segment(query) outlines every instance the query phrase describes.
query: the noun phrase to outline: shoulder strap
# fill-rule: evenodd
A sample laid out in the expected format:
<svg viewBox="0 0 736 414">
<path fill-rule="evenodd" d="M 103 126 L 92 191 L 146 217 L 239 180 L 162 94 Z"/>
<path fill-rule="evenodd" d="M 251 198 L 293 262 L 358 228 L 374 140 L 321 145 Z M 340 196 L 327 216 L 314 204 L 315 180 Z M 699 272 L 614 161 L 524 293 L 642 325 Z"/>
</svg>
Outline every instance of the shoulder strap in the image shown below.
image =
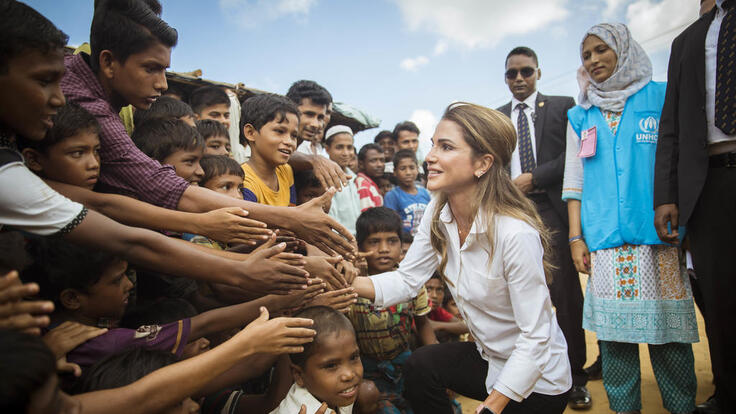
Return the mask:
<svg viewBox="0 0 736 414">
<path fill-rule="evenodd" d="M 18 152 L 7 148 L 0 148 L 0 167 L 1 167 L 14 162 L 23 162 L 23 158 Z"/>
</svg>

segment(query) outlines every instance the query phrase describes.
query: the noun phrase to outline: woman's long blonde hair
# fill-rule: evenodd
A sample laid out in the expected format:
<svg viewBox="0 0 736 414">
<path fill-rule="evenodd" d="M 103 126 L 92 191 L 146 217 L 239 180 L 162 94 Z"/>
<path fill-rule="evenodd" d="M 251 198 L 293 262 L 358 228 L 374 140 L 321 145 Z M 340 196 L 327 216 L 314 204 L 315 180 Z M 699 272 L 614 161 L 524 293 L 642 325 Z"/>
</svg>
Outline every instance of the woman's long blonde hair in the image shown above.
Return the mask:
<svg viewBox="0 0 736 414">
<path fill-rule="evenodd" d="M 492 258 L 494 252 L 495 226 L 495 215 L 504 215 L 522 220 L 538 231 L 544 251 L 544 269 L 547 282 L 551 284 L 551 272 L 553 268 L 550 259 L 550 234 L 538 214 L 534 205 L 516 186 L 512 181 L 507 170 L 517 139 L 515 130 L 509 118 L 498 111 L 471 103 L 460 102 L 449 105 L 441 119 L 454 122 L 461 128 L 465 141 L 472 149 L 474 158 L 487 154 L 492 155 L 494 160 L 488 171 L 477 180 L 471 207 L 473 219 L 479 214 L 485 215 L 487 226 L 486 233 Z M 448 194 L 439 191 L 437 198 L 437 206 L 433 213 L 430 238 L 432 248 L 442 256 L 438 270 L 443 277 L 447 262 L 447 243 L 440 225 L 440 213 L 448 201 Z"/>
</svg>

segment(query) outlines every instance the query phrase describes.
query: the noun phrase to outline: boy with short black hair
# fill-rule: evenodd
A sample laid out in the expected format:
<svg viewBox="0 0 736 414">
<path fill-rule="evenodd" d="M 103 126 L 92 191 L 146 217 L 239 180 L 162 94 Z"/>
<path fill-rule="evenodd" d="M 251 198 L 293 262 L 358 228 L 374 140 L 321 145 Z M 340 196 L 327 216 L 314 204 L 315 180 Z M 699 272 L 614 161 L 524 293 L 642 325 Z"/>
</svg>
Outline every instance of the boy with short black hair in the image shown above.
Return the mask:
<svg viewBox="0 0 736 414">
<path fill-rule="evenodd" d="M 247 100 L 243 103 L 240 124 L 241 144 L 251 146 L 251 158 L 242 167 L 245 175 L 243 195 L 245 200 L 276 206 L 293 206 L 296 202 L 293 171 L 288 161 L 296 149 L 297 136 L 299 124 L 299 112 L 295 104 L 285 97 L 274 94 L 261 94 Z"/>
<path fill-rule="evenodd" d="M 206 155 L 199 161 L 203 171 L 203 175 L 200 184 L 201 186 L 212 190 L 235 198 L 242 199 L 242 193 L 244 177 L 244 172 L 240 165 L 233 159 L 225 155 Z"/>
<path fill-rule="evenodd" d="M 386 194 L 394 188 L 392 181 L 392 175 L 385 172 L 382 176 L 378 177 L 375 181 L 379 189 L 379 192 L 385 201 Z"/>
<path fill-rule="evenodd" d="M 404 230 L 410 232 L 412 236 L 416 234 L 424 212 L 431 199 L 429 192 L 424 188 L 416 186 L 416 181 L 418 174 L 418 166 L 415 153 L 408 149 L 402 149 L 397 152 L 394 157 L 394 175 L 397 185 L 394 189 L 388 192 L 384 198 L 384 205 L 398 213 L 402 220 Z"/>
<path fill-rule="evenodd" d="M 397 150 L 409 149 L 416 154 L 418 150 L 418 145 L 419 143 L 418 138 L 420 131 L 416 124 L 410 121 L 404 121 L 397 124 L 394 129 L 392 134 L 396 142 Z"/>
<path fill-rule="evenodd" d="M 374 143 L 379 145 L 383 150 L 384 154 L 385 166 L 385 173 L 389 174 L 393 173 L 393 158 L 396 151 L 397 151 L 395 138 L 392 132 L 387 130 L 383 130 L 376 135 L 374 139 Z"/>
<path fill-rule="evenodd" d="M 349 127 L 342 125 L 337 125 L 332 127 L 326 132 L 324 141 L 326 150 L 331 160 L 337 163 L 343 170 L 347 176 L 355 177 L 355 173 L 347 167 L 354 152 L 354 139 L 352 131 Z M 361 212 L 361 202 L 357 187 L 355 183 L 355 179 L 351 178 L 346 186 L 339 192 L 334 195 L 329 213 L 333 217 L 350 231 L 355 234 L 355 222 Z"/>
<path fill-rule="evenodd" d="M 199 163 L 203 155 L 204 149 L 204 142 L 197 129 L 178 119 L 155 119 L 144 123 L 136 128 L 131 138 L 138 148 L 145 154 L 164 165 L 172 165 L 177 175 L 191 184 L 197 184 L 202 180 L 203 172 Z"/>
<path fill-rule="evenodd" d="M 373 380 L 381 392 L 384 399 L 381 412 L 390 413 L 397 409 L 404 411 L 409 409 L 408 404 L 402 397 L 403 383 L 401 368 L 411 354 L 410 345 L 414 324 L 422 344 L 426 345 L 438 342 L 425 316 L 431 311 L 426 291 L 423 287 L 419 294 L 411 302 L 400 304 L 386 308 L 377 308 L 367 299 L 359 298 L 357 303 L 353 305 L 347 315 L 355 328 L 364 368 L 365 379 Z M 373 252 L 366 258 L 368 265 L 368 273 L 372 275 L 390 271 L 396 268 L 401 254 L 401 221 L 395 212 L 385 207 L 378 207 L 365 210 L 356 222 L 358 247 L 361 252 Z M 387 372 L 394 372 L 390 377 Z"/>
<path fill-rule="evenodd" d="M 190 104 L 195 116 L 196 120 L 213 120 L 222 123 L 228 129 L 230 125 L 230 100 L 227 94 L 222 88 L 214 86 L 203 86 L 191 92 L 190 99 Z"/>
<path fill-rule="evenodd" d="M 355 181 L 361 201 L 361 210 L 365 211 L 369 208 L 383 206 L 383 200 L 378 187 L 374 180 L 380 178 L 384 173 L 384 156 L 381 147 L 374 143 L 370 143 L 363 146 L 358 153 L 358 158 L 359 172 Z"/>
<path fill-rule="evenodd" d="M 139 109 L 134 111 L 133 118 L 135 128 L 150 120 L 163 119 L 179 119 L 191 126 L 195 126 L 194 113 L 189 105 L 175 98 L 167 96 L 162 96 L 155 101 L 148 109 Z"/>
<path fill-rule="evenodd" d="M 197 129 L 201 135 L 205 142 L 205 146 L 204 155 L 224 155 L 229 156 L 231 149 L 229 135 L 228 131 L 223 123 L 209 119 L 203 119 L 196 122 Z"/>
<path fill-rule="evenodd" d="M 326 190 L 321 182 L 316 177 L 313 170 L 303 170 L 295 173 L 295 188 L 297 196 L 297 205 L 300 205 L 323 195 Z M 331 208 L 331 200 L 324 207 L 327 213 Z"/>
</svg>

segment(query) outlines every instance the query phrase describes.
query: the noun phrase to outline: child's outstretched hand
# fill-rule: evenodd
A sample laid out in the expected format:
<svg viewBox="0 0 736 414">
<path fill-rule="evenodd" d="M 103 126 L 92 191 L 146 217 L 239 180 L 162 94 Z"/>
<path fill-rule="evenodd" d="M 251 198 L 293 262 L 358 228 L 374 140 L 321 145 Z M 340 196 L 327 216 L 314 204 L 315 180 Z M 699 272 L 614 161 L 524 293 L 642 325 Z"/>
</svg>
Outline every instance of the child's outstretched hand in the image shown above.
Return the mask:
<svg viewBox="0 0 736 414">
<path fill-rule="evenodd" d="M 355 238 L 347 229 L 332 218 L 323 212 L 323 208 L 336 192 L 335 188 L 330 188 L 322 195 L 294 208 L 294 220 L 289 227 L 301 238 L 325 252 L 334 252 L 348 258 L 352 258 L 355 253 Z"/>
<path fill-rule="evenodd" d="M 0 329 L 17 330 L 36 335 L 40 335 L 42 327 L 47 326 L 50 322 L 50 318 L 44 314 L 51 313 L 54 309 L 53 302 L 36 300 L 34 301 L 23 300 L 26 298 L 37 294 L 39 290 L 39 286 L 34 283 L 22 283 L 16 271 L 12 271 L 7 274 L 0 277 Z"/>
<path fill-rule="evenodd" d="M 351 305 L 357 302 L 358 295 L 352 287 L 330 291 L 317 295 L 308 306 L 327 306 L 344 313 L 348 311 Z"/>
<path fill-rule="evenodd" d="M 265 307 L 261 307 L 259 317 L 248 325 L 235 336 L 232 340 L 241 341 L 249 346 L 253 353 L 263 353 L 275 355 L 287 353 L 298 353 L 303 351 L 302 345 L 312 341 L 315 334 L 314 329 L 307 329 L 314 324 L 311 319 L 299 318 L 286 318 L 282 317 L 269 320 L 269 313 Z"/>
<path fill-rule="evenodd" d="M 322 279 L 328 284 L 329 290 L 334 290 L 344 288 L 349 286 L 342 274 L 337 270 L 337 266 L 343 259 L 339 256 L 305 256 L 304 258 L 306 262 L 305 268 L 309 273 L 311 275 Z"/>
<path fill-rule="evenodd" d="M 67 321 L 46 333 L 42 339 L 52 352 L 57 360 L 57 370 L 63 372 L 71 372 L 78 378 L 81 374 L 81 369 L 78 364 L 66 362 L 66 354 L 87 341 L 103 334 L 109 330 L 103 328 L 99 328 L 92 326 L 85 325 L 75 322 Z"/>
<path fill-rule="evenodd" d="M 267 243 L 249 255 L 239 268 L 241 279 L 239 287 L 250 292 L 269 294 L 288 294 L 291 290 L 304 289 L 308 286 L 308 272 L 302 268 L 284 263 L 273 258 L 283 252 L 285 248 L 285 243 L 274 245 L 276 237 L 274 233 Z"/>
<path fill-rule="evenodd" d="M 195 225 L 200 229 L 198 233 L 215 240 L 226 243 L 240 243 L 250 245 L 254 245 L 258 242 L 262 242 L 268 239 L 272 232 L 267 228 L 266 224 L 256 220 L 246 218 L 248 212 L 242 208 L 236 207 L 230 207 L 213 210 L 205 213 L 198 214 Z"/>
<path fill-rule="evenodd" d="M 327 403 L 323 402 L 319 409 L 313 414 L 324 414 L 327 412 L 328 407 Z M 300 410 L 298 414 L 311 414 L 313 413 L 307 413 L 306 411 L 306 407 L 303 403 Z"/>
<path fill-rule="evenodd" d="M 338 271 L 342 274 L 348 286 L 352 284 L 353 280 L 360 275 L 360 270 L 355 266 L 354 266 L 352 262 L 346 260 L 342 260 L 336 267 Z"/>
</svg>

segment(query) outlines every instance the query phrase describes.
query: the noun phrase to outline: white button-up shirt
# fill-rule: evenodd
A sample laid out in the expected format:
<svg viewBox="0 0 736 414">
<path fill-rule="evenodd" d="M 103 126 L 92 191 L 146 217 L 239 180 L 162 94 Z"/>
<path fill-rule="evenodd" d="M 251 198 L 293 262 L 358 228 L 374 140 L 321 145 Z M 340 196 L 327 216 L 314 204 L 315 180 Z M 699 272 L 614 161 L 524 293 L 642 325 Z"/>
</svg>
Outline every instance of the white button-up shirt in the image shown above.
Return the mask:
<svg viewBox="0 0 736 414">
<path fill-rule="evenodd" d="M 714 121 L 715 111 L 715 106 L 717 55 L 717 50 L 720 27 L 725 15 L 723 7 L 724 0 L 717 0 L 715 17 L 711 23 L 707 32 L 705 44 L 705 102 L 707 129 L 707 142 L 710 144 L 729 141 L 736 141 L 736 135 L 727 135 L 716 126 Z"/>
<path fill-rule="evenodd" d="M 515 401 L 521 401 L 533 392 L 550 395 L 558 395 L 570 389 L 572 382 L 566 342 L 556 320 L 543 270 L 543 250 L 538 232 L 525 222 L 506 216 L 496 216 L 494 251 L 491 255 L 484 220 L 476 218 L 464 243 L 460 246 L 458 231 L 449 206 L 445 205 L 440 213 L 441 229 L 447 242 L 447 263 L 445 274 L 449 289 L 473 337 L 480 355 L 489 363 L 485 386 L 489 394 L 493 388 Z M 414 297 L 439 265 L 440 257 L 433 249 L 430 242 L 430 228 L 436 203 L 434 199 L 428 206 L 414 241 L 398 270 L 377 275 L 371 277 L 375 290 L 375 305 L 386 306 L 407 301 Z"/>
</svg>

